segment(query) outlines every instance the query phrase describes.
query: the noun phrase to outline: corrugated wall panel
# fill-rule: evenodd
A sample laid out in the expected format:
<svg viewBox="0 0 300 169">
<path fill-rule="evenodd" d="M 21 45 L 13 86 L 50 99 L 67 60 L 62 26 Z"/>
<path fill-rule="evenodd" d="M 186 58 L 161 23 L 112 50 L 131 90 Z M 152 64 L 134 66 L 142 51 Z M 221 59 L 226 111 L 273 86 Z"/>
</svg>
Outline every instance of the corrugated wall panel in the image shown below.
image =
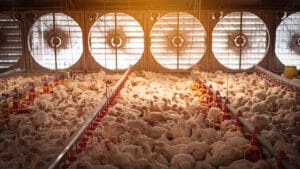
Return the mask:
<svg viewBox="0 0 300 169">
<path fill-rule="evenodd" d="M 7 69 L 16 64 L 22 55 L 22 43 L 21 30 L 18 21 L 6 15 L 0 14 L 0 69 L 6 70 Z"/>
</svg>

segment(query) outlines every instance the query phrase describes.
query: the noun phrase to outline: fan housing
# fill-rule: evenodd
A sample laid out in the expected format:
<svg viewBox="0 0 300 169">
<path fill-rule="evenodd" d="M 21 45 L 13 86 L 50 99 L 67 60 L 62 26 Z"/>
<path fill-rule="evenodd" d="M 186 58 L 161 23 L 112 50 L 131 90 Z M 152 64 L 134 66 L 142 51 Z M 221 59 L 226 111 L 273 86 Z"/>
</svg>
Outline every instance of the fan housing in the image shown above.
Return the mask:
<svg viewBox="0 0 300 169">
<path fill-rule="evenodd" d="M 89 32 L 89 50 L 96 62 L 103 67 L 110 70 L 122 70 L 127 69 L 131 65 L 136 64 L 140 59 L 144 51 L 144 33 L 142 28 L 138 21 L 131 16 L 124 13 L 106 13 L 98 18 L 93 24 Z"/>
<path fill-rule="evenodd" d="M 63 13 L 48 13 L 41 16 L 35 21 L 30 30 L 29 36 L 28 38 L 29 50 L 34 60 L 41 66 L 52 70 L 65 69 L 69 68 L 75 64 L 80 58 L 83 52 L 83 48 L 82 31 L 78 23 L 74 19 L 67 15 Z"/>
<path fill-rule="evenodd" d="M 216 25 L 212 33 L 212 46 L 213 52 L 217 60 L 224 66 L 230 69 L 237 70 L 242 70 L 251 68 L 254 65 L 259 63 L 265 56 L 268 48 L 269 36 L 267 28 L 264 22 L 256 15 L 252 13 L 248 12 L 232 12 L 222 17 Z"/>
<path fill-rule="evenodd" d="M 278 58 L 284 65 L 291 66 L 296 66 L 298 70 L 299 68 L 300 70 L 300 12 L 297 12 L 290 15 L 283 19 L 279 25 L 276 30 L 276 40 L 275 44 L 276 48 L 275 47 L 275 52 Z"/>
<path fill-rule="evenodd" d="M 151 51 L 153 56 L 158 63 L 162 66 L 168 69 L 187 69 L 198 63 L 204 54 L 206 48 L 205 41 L 206 33 L 204 28 L 198 19 L 192 15 L 188 13 L 184 12 L 170 12 L 157 19 L 158 20 L 154 25 L 151 31 Z"/>
</svg>

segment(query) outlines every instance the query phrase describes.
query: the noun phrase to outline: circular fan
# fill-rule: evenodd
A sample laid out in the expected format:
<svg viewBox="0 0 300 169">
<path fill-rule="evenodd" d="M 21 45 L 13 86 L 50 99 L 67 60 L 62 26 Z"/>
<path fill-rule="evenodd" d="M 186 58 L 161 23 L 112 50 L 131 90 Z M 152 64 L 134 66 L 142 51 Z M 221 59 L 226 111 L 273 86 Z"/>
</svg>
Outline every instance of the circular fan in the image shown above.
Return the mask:
<svg viewBox="0 0 300 169">
<path fill-rule="evenodd" d="M 155 59 L 164 67 L 170 69 L 187 69 L 196 64 L 202 57 L 205 51 L 205 32 L 204 28 L 198 19 L 190 14 L 183 12 L 171 12 L 161 17 L 155 24 L 152 29 L 151 34 L 151 51 Z"/>
<path fill-rule="evenodd" d="M 275 51 L 277 56 L 282 63 L 286 65 L 297 66 L 297 69 L 300 69 L 300 12 L 299 12 L 292 14 L 285 18 L 280 24 L 277 28 L 276 33 L 276 47 Z"/>
<path fill-rule="evenodd" d="M 30 31 L 29 40 L 29 46 L 31 54 L 36 62 L 42 66 L 46 68 L 54 70 L 59 69 L 65 69 L 70 67 L 76 63 L 80 58 L 82 54 L 83 50 L 82 32 L 80 27 L 77 22 L 70 17 L 62 13 L 48 13 L 38 18 L 34 23 Z"/>
<path fill-rule="evenodd" d="M 6 15 L 0 14 L 0 69 L 4 70 L 9 68 L 18 62 L 18 61 L 22 54 L 22 45 L 21 30 L 18 21 Z"/>
<path fill-rule="evenodd" d="M 132 65 L 136 64 L 141 57 L 144 50 L 144 34 L 143 30 L 140 25 L 133 17 L 123 13 L 108 13 L 95 20 L 97 21 L 93 24 L 89 33 L 89 43 L 90 51 L 96 61 L 102 66 L 108 69 L 115 70 L 125 69 Z"/>
<path fill-rule="evenodd" d="M 267 28 L 263 21 L 257 16 L 249 12 L 233 12 L 223 17 L 216 25 L 212 33 L 212 48 L 216 58 L 220 63 L 227 67 L 231 69 L 248 69 L 262 60 L 266 54 L 268 46 L 268 35 Z"/>
</svg>

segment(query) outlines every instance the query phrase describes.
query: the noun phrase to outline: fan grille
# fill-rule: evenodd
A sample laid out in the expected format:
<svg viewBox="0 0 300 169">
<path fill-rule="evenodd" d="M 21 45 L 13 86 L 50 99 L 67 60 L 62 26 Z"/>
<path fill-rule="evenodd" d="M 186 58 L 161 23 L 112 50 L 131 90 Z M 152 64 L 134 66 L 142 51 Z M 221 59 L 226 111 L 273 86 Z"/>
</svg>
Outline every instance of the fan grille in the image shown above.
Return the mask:
<svg viewBox="0 0 300 169">
<path fill-rule="evenodd" d="M 234 12 L 230 13 L 221 19 L 216 25 L 213 31 L 212 36 L 212 48 L 216 58 L 222 64 L 226 67 L 233 69 L 247 69 L 258 63 L 262 60 L 266 53 L 268 45 L 268 35 L 267 28 L 263 21 L 257 16 L 249 12 Z"/>
<path fill-rule="evenodd" d="M 276 31 L 276 44 L 275 42 L 276 47 L 275 51 L 277 56 L 282 63 L 286 65 L 297 66 L 297 69 L 300 69 L 300 12 L 298 12 L 290 15 L 281 22 Z"/>
<path fill-rule="evenodd" d="M 120 70 L 125 69 L 132 65 L 136 64 L 141 57 L 144 50 L 144 34 L 143 30 L 140 25 L 133 17 L 123 13 L 107 13 L 99 18 L 92 26 L 89 35 L 89 43 L 90 51 L 97 63 L 104 67 L 108 69 L 115 70 Z"/>
<path fill-rule="evenodd" d="M 17 63 L 22 54 L 22 45 L 21 30 L 18 21 L 17 21 L 6 15 L 0 14 L 0 69 L 4 70 L 9 68 Z"/>
<path fill-rule="evenodd" d="M 65 69 L 70 67 L 74 64 L 79 60 L 81 56 L 83 51 L 82 32 L 80 27 L 77 22 L 70 17 L 62 13 L 48 13 L 38 18 L 33 25 L 30 32 L 29 39 L 29 46 L 31 54 L 36 62 L 42 66 L 46 68 L 54 70 L 57 69 Z"/>
<path fill-rule="evenodd" d="M 152 29 L 151 34 L 151 51 L 155 59 L 164 67 L 170 69 L 187 69 L 196 64 L 202 57 L 204 53 L 206 48 L 205 43 L 205 38 L 206 34 L 204 29 L 202 25 L 199 20 L 190 14 L 183 12 L 171 12 L 161 17 L 155 24 Z"/>
</svg>

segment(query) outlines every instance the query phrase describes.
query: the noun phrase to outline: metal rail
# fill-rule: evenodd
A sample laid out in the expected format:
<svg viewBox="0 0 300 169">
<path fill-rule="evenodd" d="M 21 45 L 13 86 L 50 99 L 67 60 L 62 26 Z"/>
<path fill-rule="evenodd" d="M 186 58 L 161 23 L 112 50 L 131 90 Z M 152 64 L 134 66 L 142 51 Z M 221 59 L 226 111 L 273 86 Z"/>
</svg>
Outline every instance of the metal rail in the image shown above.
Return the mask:
<svg viewBox="0 0 300 169">
<path fill-rule="evenodd" d="M 277 159 L 280 159 L 280 155 L 278 151 L 270 144 L 270 142 L 259 134 L 256 134 L 254 135 L 257 141 L 265 148 L 269 151 L 269 153 Z M 246 129 L 253 134 L 254 128 L 254 126 L 243 118 L 242 117 L 238 117 L 238 119 L 240 122 L 244 127 Z M 288 159 L 281 159 L 282 165 L 285 169 L 295 169 L 290 163 Z M 230 105 L 231 104 L 226 104 L 227 107 L 230 112 L 235 116 L 237 116 L 237 110 Z"/>
<path fill-rule="evenodd" d="M 255 65 L 254 68 L 255 71 L 262 73 L 266 75 L 271 79 L 278 82 L 300 92 L 300 84 L 285 78 L 274 73 L 263 68 L 259 66 Z"/>
<path fill-rule="evenodd" d="M 15 73 L 20 73 L 26 71 L 24 69 L 18 68 L 17 69 L 11 70 L 1 73 L 0 74 L 0 78 L 4 78 L 11 75 Z"/>
<path fill-rule="evenodd" d="M 281 158 L 279 153 L 270 143 L 270 142 L 259 134 L 254 134 L 255 137 L 258 142 L 265 148 L 269 151 L 269 153 L 277 159 L 279 159 Z M 223 97 L 219 94 L 218 98 L 228 109 L 232 115 L 236 117 L 237 115 L 238 110 L 237 110 L 230 104 L 225 104 L 226 102 L 226 97 Z M 244 128 L 252 134 L 253 134 L 254 128 L 254 127 L 251 123 L 247 121 L 242 117 L 239 116 L 238 118 L 239 122 L 243 125 Z M 296 169 L 290 164 L 289 160 L 284 158 L 285 159 L 281 159 L 282 167 L 283 165 L 284 169 Z M 217 92 L 212 89 L 209 85 L 204 83 L 205 87 L 210 90 L 210 91 L 214 96 Z M 200 81 L 202 81 L 201 78 Z"/>
<path fill-rule="evenodd" d="M 100 113 L 104 111 L 105 107 L 109 105 L 112 100 L 118 95 L 120 91 L 124 86 L 125 82 L 127 81 L 128 77 L 131 72 L 131 67 L 129 67 L 129 68 L 124 74 L 122 77 L 116 84 L 113 88 L 111 93 L 108 94 L 108 96 L 104 96 L 100 102 L 93 111 L 92 115 L 72 137 L 65 147 L 50 164 L 45 168 L 51 169 L 55 169 L 59 168 L 61 164 L 65 161 L 69 154 L 85 134 L 91 125 L 94 120 L 100 115 Z"/>
<path fill-rule="evenodd" d="M 46 84 L 44 83 L 50 83 L 57 79 L 57 77 L 51 77 L 53 78 L 48 78 L 47 81 L 42 81 L 30 86 L 26 87 L 22 89 L 17 90 L 17 92 L 12 92 L 8 94 L 2 94 L 2 96 L 0 96 L 0 101 L 7 99 L 11 97 L 14 97 L 18 92 L 18 94 L 22 94 L 29 91 L 33 89 L 33 87 L 38 87 L 44 85 Z"/>
</svg>

